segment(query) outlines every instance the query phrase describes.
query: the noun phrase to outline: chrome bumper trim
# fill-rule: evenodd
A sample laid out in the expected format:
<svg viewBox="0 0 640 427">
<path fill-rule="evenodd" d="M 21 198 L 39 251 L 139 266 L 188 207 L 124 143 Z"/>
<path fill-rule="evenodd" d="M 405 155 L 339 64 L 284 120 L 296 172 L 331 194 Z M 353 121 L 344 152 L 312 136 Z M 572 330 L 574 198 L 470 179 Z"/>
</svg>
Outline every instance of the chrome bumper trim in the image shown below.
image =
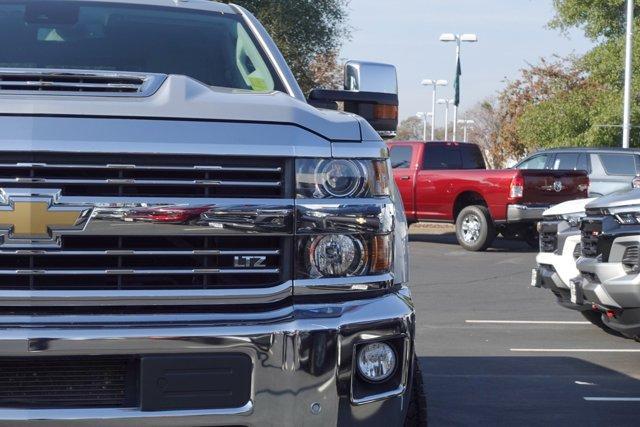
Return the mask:
<svg viewBox="0 0 640 427">
<path fill-rule="evenodd" d="M 544 211 L 546 211 L 550 206 L 537 206 L 519 205 L 507 205 L 507 222 L 535 221 L 542 220 Z"/>
<path fill-rule="evenodd" d="M 406 410 L 406 377 L 397 390 L 365 396 L 357 402 L 352 402 L 350 390 L 355 367 L 351 360 L 355 346 L 367 342 L 406 337 L 404 354 L 398 355 L 403 367 L 410 368 L 413 361 L 413 334 L 415 326 L 415 315 L 407 288 L 376 298 L 337 303 L 292 305 L 289 316 L 283 316 L 281 311 L 273 311 L 274 318 L 263 318 L 256 322 L 218 320 L 208 324 L 172 324 L 138 324 L 99 325 L 29 326 L 29 322 L 13 327 L 4 326 L 0 339 L 0 357 L 29 357 L 99 355 L 244 353 L 254 361 L 250 406 L 219 411 L 173 411 L 143 412 L 136 408 L 108 409 L 61 409 L 41 410 L 0 408 L 0 426 L 151 426 L 236 425 L 254 426 L 271 425 L 304 425 L 324 427 L 328 425 L 349 425 L 366 418 L 397 419 L 399 425 Z M 315 414 L 310 407 L 318 402 L 323 410 Z"/>
<path fill-rule="evenodd" d="M 23 307 L 36 306 L 76 306 L 80 305 L 121 306 L 150 305 L 170 305 L 174 306 L 193 305 L 222 305 L 263 304 L 274 303 L 292 296 L 292 282 L 288 281 L 280 285 L 272 287 L 262 288 L 191 290 L 116 290 L 94 291 L 75 291 L 71 290 L 57 291 L 0 291 L 0 306 L 19 306 Z"/>
</svg>

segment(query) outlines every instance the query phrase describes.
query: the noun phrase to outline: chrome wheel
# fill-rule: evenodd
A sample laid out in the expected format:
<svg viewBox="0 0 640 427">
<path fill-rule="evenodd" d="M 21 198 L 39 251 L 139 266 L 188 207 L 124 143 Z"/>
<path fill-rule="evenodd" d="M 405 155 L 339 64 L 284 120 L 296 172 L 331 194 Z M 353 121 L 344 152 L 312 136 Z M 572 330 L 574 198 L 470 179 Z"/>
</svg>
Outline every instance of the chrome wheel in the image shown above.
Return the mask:
<svg viewBox="0 0 640 427">
<path fill-rule="evenodd" d="M 478 241 L 480 237 L 481 227 L 481 222 L 479 217 L 475 214 L 467 214 L 463 219 L 461 227 L 462 237 L 465 243 L 470 244 L 474 244 Z"/>
</svg>

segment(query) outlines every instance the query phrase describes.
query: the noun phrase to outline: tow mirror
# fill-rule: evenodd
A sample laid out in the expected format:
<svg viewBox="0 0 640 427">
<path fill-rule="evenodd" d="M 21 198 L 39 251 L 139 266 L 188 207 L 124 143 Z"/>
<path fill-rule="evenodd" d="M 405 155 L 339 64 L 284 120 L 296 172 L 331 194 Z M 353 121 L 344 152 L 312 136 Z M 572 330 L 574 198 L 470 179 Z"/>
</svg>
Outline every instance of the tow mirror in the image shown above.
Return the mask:
<svg viewBox="0 0 640 427">
<path fill-rule="evenodd" d="M 388 64 L 358 61 L 349 61 L 345 64 L 344 77 L 344 90 L 336 90 L 316 89 L 312 90 L 309 96 L 309 103 L 319 108 L 326 108 L 337 109 L 337 102 L 344 102 L 344 110 L 358 115 L 366 119 L 383 138 L 392 138 L 396 136 L 398 121 L 398 108 L 399 102 L 398 97 L 397 74 L 395 66 Z"/>
</svg>

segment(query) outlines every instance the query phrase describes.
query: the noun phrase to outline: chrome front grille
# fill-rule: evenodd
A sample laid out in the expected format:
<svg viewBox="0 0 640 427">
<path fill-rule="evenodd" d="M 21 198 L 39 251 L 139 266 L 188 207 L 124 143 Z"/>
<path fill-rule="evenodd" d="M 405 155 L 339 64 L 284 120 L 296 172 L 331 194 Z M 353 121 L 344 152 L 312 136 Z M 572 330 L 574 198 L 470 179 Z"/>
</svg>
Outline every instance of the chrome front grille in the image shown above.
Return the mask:
<svg viewBox="0 0 640 427">
<path fill-rule="evenodd" d="M 287 179 L 287 172 L 292 173 L 291 159 L 148 155 L 112 155 L 61 153 L 30 153 L 0 152 L 0 306 L 42 306 L 195 305 L 253 304 L 280 301 L 292 295 L 292 265 L 294 220 L 292 179 Z"/>
<path fill-rule="evenodd" d="M 129 156 L 113 155 L 107 156 L 4 153 L 0 158 L 0 188 L 59 188 L 62 195 L 74 196 L 187 197 L 232 197 L 236 195 L 253 198 L 284 197 L 283 164 L 281 160 L 222 158 L 210 159 L 192 156 Z"/>
<path fill-rule="evenodd" d="M 255 288 L 274 286 L 287 280 L 280 261 L 282 253 L 287 250 L 286 238 L 276 237 L 235 237 L 231 236 L 219 237 L 155 236 L 138 237 L 124 236 L 113 237 L 78 236 L 62 238 L 61 250 L 42 250 L 8 249 L 0 250 L 0 278 L 3 290 L 145 290 L 163 289 L 178 290 L 196 289 Z M 249 257 L 262 260 L 258 269 L 236 264 L 236 257 Z"/>
</svg>

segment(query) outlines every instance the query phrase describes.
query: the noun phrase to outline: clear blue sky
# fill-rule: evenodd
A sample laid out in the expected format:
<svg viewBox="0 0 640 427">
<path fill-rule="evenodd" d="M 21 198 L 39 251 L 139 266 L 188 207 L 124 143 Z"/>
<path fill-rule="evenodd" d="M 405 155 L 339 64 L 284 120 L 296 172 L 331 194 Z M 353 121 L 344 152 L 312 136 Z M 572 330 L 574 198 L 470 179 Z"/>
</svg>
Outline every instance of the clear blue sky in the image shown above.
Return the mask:
<svg viewBox="0 0 640 427">
<path fill-rule="evenodd" d="M 421 111 L 430 111 L 430 92 L 418 84 L 424 78 L 438 78 L 453 81 L 455 70 L 455 44 L 438 42 L 438 37 L 442 32 L 477 33 L 480 41 L 476 44 L 463 44 L 462 57 L 462 97 L 461 110 L 472 107 L 478 102 L 503 87 L 505 78 L 512 78 L 529 62 L 536 62 L 541 57 L 556 53 L 562 55 L 585 53 L 592 45 L 579 31 L 572 32 L 567 37 L 554 30 L 546 29 L 546 23 L 555 15 L 551 0 L 351 0 L 350 24 L 353 28 L 352 40 L 344 45 L 341 56 L 345 59 L 361 59 L 392 63 L 398 67 L 401 119 Z M 453 97 L 452 84 L 441 93 Z"/>
</svg>

